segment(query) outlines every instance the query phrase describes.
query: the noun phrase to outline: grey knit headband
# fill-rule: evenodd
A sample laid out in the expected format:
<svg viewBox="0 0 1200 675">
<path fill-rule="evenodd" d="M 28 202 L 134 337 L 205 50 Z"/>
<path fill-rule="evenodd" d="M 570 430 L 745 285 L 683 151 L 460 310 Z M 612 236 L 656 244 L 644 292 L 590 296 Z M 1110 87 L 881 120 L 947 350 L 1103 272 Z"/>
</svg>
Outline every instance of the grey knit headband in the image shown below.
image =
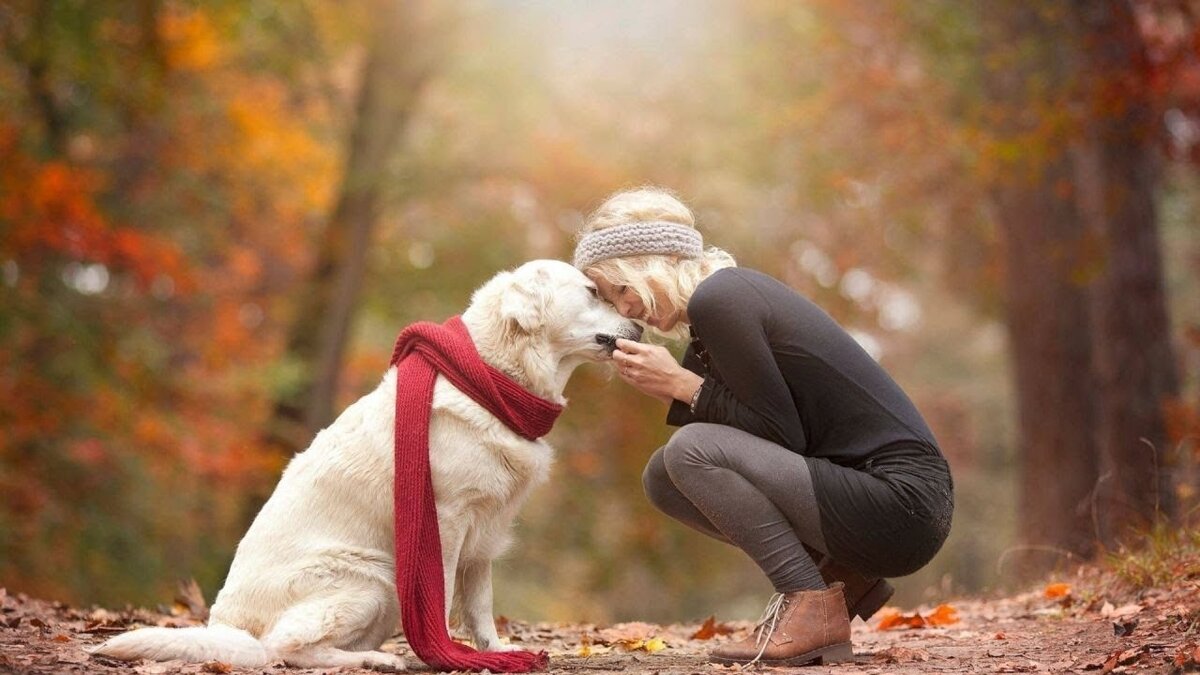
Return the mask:
<svg viewBox="0 0 1200 675">
<path fill-rule="evenodd" d="M 621 257 L 653 254 L 666 255 L 675 255 L 685 258 L 699 258 L 703 253 L 703 239 L 700 233 L 694 228 L 666 221 L 649 221 L 628 223 L 591 232 L 582 237 L 576 246 L 573 263 L 576 268 L 583 269 L 603 260 Z"/>
</svg>

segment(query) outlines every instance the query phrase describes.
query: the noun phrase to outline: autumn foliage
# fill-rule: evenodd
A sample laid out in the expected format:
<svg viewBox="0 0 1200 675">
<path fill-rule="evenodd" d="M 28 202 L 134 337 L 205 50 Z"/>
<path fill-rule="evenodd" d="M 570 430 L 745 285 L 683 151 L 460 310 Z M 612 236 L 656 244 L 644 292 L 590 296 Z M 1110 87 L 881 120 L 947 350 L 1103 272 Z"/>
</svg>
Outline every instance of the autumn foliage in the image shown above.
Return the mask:
<svg viewBox="0 0 1200 675">
<path fill-rule="evenodd" d="M 1081 184 L 1047 169 L 1082 148 L 1091 124 L 1143 95 L 1155 121 L 1144 144 L 1153 155 L 1173 342 L 1181 368 L 1178 393 L 1162 401 L 1166 450 L 1182 449 L 1175 495 L 1181 514 L 1196 504 L 1181 458 L 1200 457 L 1200 399 L 1194 367 L 1199 357 L 1195 163 L 1200 154 L 1200 77 L 1197 21 L 1179 2 L 1130 2 L 1147 52 L 1134 75 L 1051 88 L 1051 68 L 1022 61 L 1067 44 L 1029 31 L 1007 36 L 982 10 L 1038 5 L 1040 26 L 1057 29 L 1067 3 L 827 0 L 726 3 L 645 3 L 402 3 L 434 9 L 407 39 L 387 41 L 401 66 L 420 55 L 419 78 L 368 81 L 370 38 L 380 21 L 372 1 L 88 2 L 16 0 L 0 5 L 0 577 L 10 589 L 79 602 L 152 603 L 169 597 L 176 577 L 194 577 L 211 598 L 239 539 L 288 458 L 271 439 L 277 404 L 302 391 L 315 370 L 288 347 L 302 318 L 328 332 L 323 311 L 297 317 L 330 256 L 330 223 L 337 212 L 364 104 L 380 93 L 407 93 L 406 125 L 372 167 L 372 224 L 361 261 L 344 353 L 326 390 L 340 407 L 377 384 L 398 329 L 415 320 L 440 320 L 460 310 L 481 280 L 531 257 L 568 257 L 576 224 L 609 191 L 645 182 L 670 186 L 695 208 L 705 238 L 813 298 L 879 357 L 928 419 L 953 468 L 959 497 L 953 536 L 932 567 L 900 588 L 910 606 L 924 584 L 976 590 L 998 582 L 990 562 L 1012 546 L 1020 527 L 1061 522 L 1093 550 L 1092 501 L 1058 488 L 1073 474 L 1048 470 L 1017 472 L 1020 456 L 1055 457 L 1020 440 L 1019 404 L 1035 393 L 1079 385 L 1090 365 L 1062 376 L 1013 356 L 1014 328 L 1034 325 L 1094 343 L 1091 323 L 1061 325 L 1063 308 L 1038 309 L 1013 322 L 1013 221 L 1004 216 L 1001 189 L 1021 187 L 1019 205 L 1078 196 Z M 676 621 L 761 596 L 761 573 L 738 552 L 672 522 L 644 500 L 640 476 L 646 459 L 669 435 L 662 408 L 624 387 L 599 367 L 586 366 L 569 385 L 570 408 L 549 439 L 558 448 L 554 478 L 525 509 L 520 541 L 498 569 L 497 606 L 514 615 Z M 1103 274 L 1107 248 L 1090 236 L 1049 243 L 1033 257 L 1067 274 L 1062 288 L 1076 299 Z M 1071 506 L 1018 522 L 1019 481 Z M 1090 426 L 1057 408 L 1032 417 L 1056 433 Z M 896 617 L 896 627 L 953 621 L 951 608 Z M 710 618 L 692 639 L 720 639 L 729 627 Z M 1013 391 L 1015 371 L 1034 375 L 1031 390 Z M 1100 477 L 1080 474 L 1087 496 Z M 1102 462 L 1094 453 L 1081 460 L 1097 473 Z M 1023 73 L 1011 102 L 1001 92 Z"/>
</svg>

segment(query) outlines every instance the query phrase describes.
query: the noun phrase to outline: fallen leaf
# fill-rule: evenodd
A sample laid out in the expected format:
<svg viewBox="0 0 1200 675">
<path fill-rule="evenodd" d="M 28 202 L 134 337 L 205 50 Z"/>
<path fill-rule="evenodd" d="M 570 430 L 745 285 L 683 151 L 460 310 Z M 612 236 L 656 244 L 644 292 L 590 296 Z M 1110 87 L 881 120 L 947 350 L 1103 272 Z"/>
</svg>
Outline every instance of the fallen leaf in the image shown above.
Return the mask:
<svg viewBox="0 0 1200 675">
<path fill-rule="evenodd" d="M 217 661 L 210 661 L 203 664 L 202 669 L 204 672 L 221 674 L 226 674 L 232 672 L 232 665 L 228 663 Z"/>
<path fill-rule="evenodd" d="M 1104 664 L 1101 673 L 1107 673 L 1111 672 L 1116 668 L 1123 665 L 1128 665 L 1139 659 L 1142 654 L 1146 649 L 1146 645 L 1126 650 L 1115 652 Z"/>
<path fill-rule="evenodd" d="M 612 646 L 623 651 L 629 652 L 638 651 L 649 651 L 647 648 L 647 640 L 639 639 L 623 639 L 621 640 L 617 640 L 612 643 Z"/>
<path fill-rule="evenodd" d="M 708 640 L 718 635 L 727 635 L 733 633 L 734 629 L 725 624 L 718 624 L 715 619 L 715 615 L 707 618 L 701 627 L 689 637 L 693 640 Z"/>
<path fill-rule="evenodd" d="M 61 643 L 70 642 L 70 637 L 65 634 L 55 634 L 51 639 L 54 642 Z"/>
<path fill-rule="evenodd" d="M 1195 643 L 1188 643 L 1181 646 L 1172 661 L 1175 670 L 1182 672 L 1188 670 L 1200 670 L 1200 647 Z"/>
<path fill-rule="evenodd" d="M 926 625 L 925 619 L 917 612 L 907 615 L 903 614 L 897 609 L 893 609 L 885 610 L 876 629 L 881 631 L 899 628 L 920 628 Z"/>
<path fill-rule="evenodd" d="M 1044 590 L 1044 597 L 1051 599 L 1059 599 L 1070 595 L 1071 591 L 1071 586 L 1066 583 L 1054 583 L 1046 586 Z"/>
<path fill-rule="evenodd" d="M 1113 622 L 1114 635 L 1118 637 L 1126 637 L 1132 634 L 1139 622 L 1135 619 L 1125 622 Z"/>
<path fill-rule="evenodd" d="M 993 639 L 998 640 L 1006 640 L 1007 638 L 1006 634 L 1003 632 L 997 632 L 993 637 Z"/>
<path fill-rule="evenodd" d="M 953 606 L 947 604 L 943 604 L 936 607 L 930 615 L 925 618 L 926 623 L 931 626 L 940 626 L 951 625 L 959 622 L 957 611 Z"/>
</svg>

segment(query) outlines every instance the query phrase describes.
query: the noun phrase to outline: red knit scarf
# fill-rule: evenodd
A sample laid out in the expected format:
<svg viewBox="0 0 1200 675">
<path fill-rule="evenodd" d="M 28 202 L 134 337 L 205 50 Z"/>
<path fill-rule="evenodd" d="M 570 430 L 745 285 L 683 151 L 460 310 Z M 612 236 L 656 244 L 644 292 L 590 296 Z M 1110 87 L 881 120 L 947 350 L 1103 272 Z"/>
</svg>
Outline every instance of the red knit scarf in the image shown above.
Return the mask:
<svg viewBox="0 0 1200 675">
<path fill-rule="evenodd" d="M 454 316 L 441 325 L 425 322 L 416 323 L 402 330 L 397 340 L 390 364 L 398 365 L 396 398 L 394 511 L 395 529 L 395 572 L 404 632 L 413 651 L 424 663 L 437 670 L 524 672 L 543 669 L 549 664 L 546 652 L 481 652 L 451 640 L 445 622 L 445 593 L 439 529 L 429 461 L 429 427 L 435 378 L 439 373 L 524 438 L 532 441 L 548 433 L 563 407 L 536 396 L 481 359 L 460 317 Z"/>
</svg>

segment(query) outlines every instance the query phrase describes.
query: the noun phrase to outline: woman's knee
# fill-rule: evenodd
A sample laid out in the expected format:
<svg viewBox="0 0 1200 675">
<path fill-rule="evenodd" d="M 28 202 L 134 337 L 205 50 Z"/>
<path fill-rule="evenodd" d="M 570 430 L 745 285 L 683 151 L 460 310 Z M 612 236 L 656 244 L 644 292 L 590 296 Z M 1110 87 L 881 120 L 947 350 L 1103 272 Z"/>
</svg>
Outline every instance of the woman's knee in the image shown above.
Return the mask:
<svg viewBox="0 0 1200 675">
<path fill-rule="evenodd" d="M 661 447 L 651 455 L 643 472 L 642 481 L 644 491 L 649 501 L 657 508 L 664 511 L 664 505 L 668 502 L 672 491 L 676 490 L 667 472 L 663 459 L 665 447 Z"/>
<path fill-rule="evenodd" d="M 716 449 L 714 443 L 715 429 L 721 426 L 704 423 L 692 423 L 679 428 L 660 450 L 663 466 L 668 476 L 674 476 L 695 468 L 712 464 L 710 455 Z"/>
</svg>

